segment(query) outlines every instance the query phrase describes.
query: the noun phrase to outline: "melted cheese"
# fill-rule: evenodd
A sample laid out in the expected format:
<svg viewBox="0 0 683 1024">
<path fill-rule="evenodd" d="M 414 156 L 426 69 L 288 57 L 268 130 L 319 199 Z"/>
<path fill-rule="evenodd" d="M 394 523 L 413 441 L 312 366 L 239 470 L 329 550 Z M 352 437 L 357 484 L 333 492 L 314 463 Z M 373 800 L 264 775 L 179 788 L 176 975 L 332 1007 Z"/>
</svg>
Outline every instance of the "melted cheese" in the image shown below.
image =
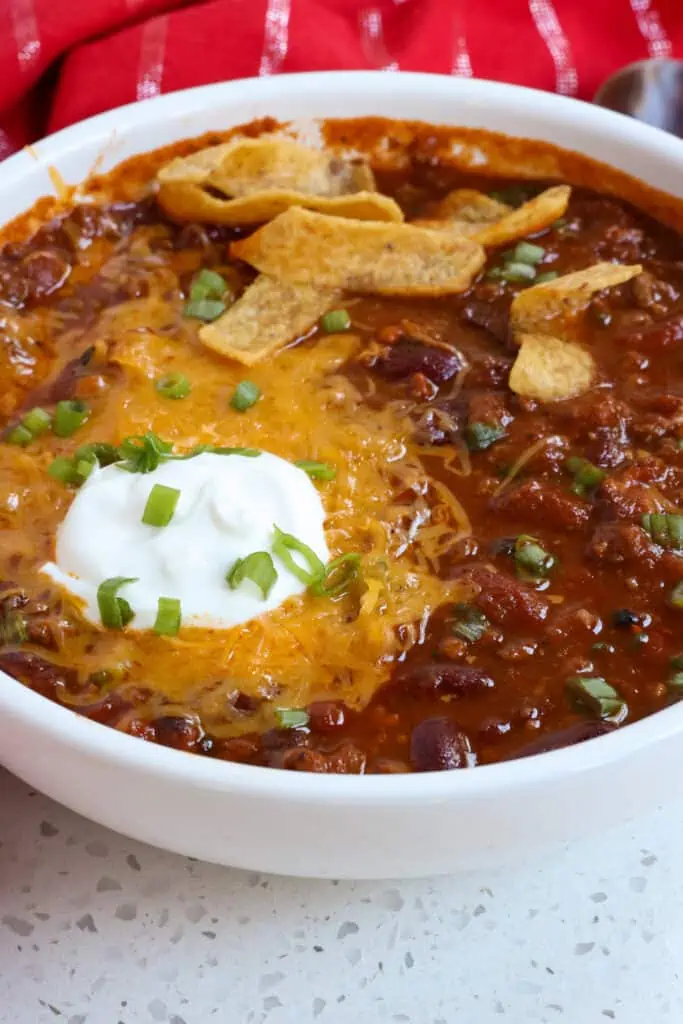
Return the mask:
<svg viewBox="0 0 683 1024">
<path fill-rule="evenodd" d="M 138 268 L 149 283 L 149 296 L 107 307 L 78 343 L 107 348 L 119 371 L 108 377 L 104 391 L 93 399 L 93 415 L 72 440 L 45 439 L 46 451 L 11 452 L 9 457 L 37 462 L 43 471 L 55 453 L 69 453 L 91 439 L 115 441 L 150 430 L 184 450 L 200 443 L 261 448 L 288 460 L 315 459 L 336 466 L 336 480 L 318 485 L 326 512 L 325 534 L 332 558 L 345 551 L 359 551 L 363 559 L 365 587 L 338 601 L 295 595 L 279 609 L 228 630 L 190 629 L 174 639 L 93 631 L 88 625 L 66 632 L 58 657 L 86 673 L 122 663 L 129 666 L 129 678 L 202 713 L 207 726 L 220 731 L 227 695 L 236 691 L 277 697 L 279 703 L 297 707 L 319 697 L 336 696 L 362 706 L 389 676 L 392 662 L 417 641 L 431 610 L 458 596 L 454 584 L 434 575 L 442 557 L 470 528 L 457 495 L 430 474 L 416 445 L 406 403 L 370 402 L 340 370 L 362 348 L 361 338 L 352 334 L 321 336 L 283 352 L 247 373 L 262 391 L 262 399 L 245 414 L 229 407 L 235 385 L 246 375 L 243 367 L 207 352 L 197 341 L 197 322 L 183 318 L 177 273 L 196 268 L 197 254 L 177 253 L 172 273 L 152 250 L 141 247 Z M 41 562 L 54 559 L 54 536 L 72 495 L 43 475 L 42 503 L 32 505 L 32 530 L 42 533 Z M 192 393 L 182 401 L 166 401 L 155 392 L 154 379 L 176 370 L 191 380 Z M 116 285 L 117 256 L 101 266 L 100 277 Z M 247 718 L 245 727 L 254 728 L 254 718 Z"/>
</svg>

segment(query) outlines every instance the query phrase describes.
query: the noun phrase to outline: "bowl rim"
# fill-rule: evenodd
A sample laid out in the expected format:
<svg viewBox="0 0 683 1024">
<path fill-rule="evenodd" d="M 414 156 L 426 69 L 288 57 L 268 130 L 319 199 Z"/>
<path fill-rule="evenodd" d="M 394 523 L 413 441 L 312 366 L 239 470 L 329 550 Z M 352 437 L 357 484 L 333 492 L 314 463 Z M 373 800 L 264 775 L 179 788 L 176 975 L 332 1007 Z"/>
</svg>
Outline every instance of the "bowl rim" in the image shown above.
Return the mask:
<svg viewBox="0 0 683 1024">
<path fill-rule="evenodd" d="M 613 732 L 571 746 L 518 759 L 477 766 L 475 770 L 415 773 L 354 775 L 318 774 L 242 764 L 184 752 L 140 739 L 86 718 L 36 692 L 6 673 L 0 672 L 0 709 L 37 735 L 67 745 L 81 754 L 101 762 L 211 791 L 240 793 L 271 800 L 274 795 L 292 803 L 376 806 L 414 805 L 492 797 L 580 775 L 638 753 L 683 732 L 683 703 L 670 706 Z M 502 102 L 507 108 L 519 104 L 541 116 L 551 114 L 564 123 L 580 124 L 586 129 L 638 145 L 683 168 L 683 142 L 662 131 L 615 112 L 577 100 L 516 85 L 422 73 L 382 71 L 304 72 L 216 83 L 177 91 L 116 108 L 65 128 L 14 155 L 0 165 L 0 184 L 9 189 L 16 185 L 29 167 L 48 162 L 101 138 L 106 143 L 124 123 L 128 130 L 178 112 L 179 106 L 187 113 L 247 91 L 266 101 L 282 92 L 304 95 L 317 82 L 324 86 L 371 95 L 388 89 L 399 98 L 423 91 L 476 100 L 483 105 Z"/>
</svg>

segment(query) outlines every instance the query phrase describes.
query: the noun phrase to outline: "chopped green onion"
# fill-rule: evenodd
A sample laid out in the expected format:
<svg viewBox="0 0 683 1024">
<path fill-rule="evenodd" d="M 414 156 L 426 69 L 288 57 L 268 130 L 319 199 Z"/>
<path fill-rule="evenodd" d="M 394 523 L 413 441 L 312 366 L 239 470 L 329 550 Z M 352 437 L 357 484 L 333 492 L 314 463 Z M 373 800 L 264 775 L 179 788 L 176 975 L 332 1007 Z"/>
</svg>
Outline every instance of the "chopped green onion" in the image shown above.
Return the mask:
<svg viewBox="0 0 683 1024">
<path fill-rule="evenodd" d="M 180 495 L 180 490 L 160 484 L 155 484 L 150 491 L 142 516 L 142 522 L 150 526 L 161 527 L 168 525 L 172 520 Z"/>
<path fill-rule="evenodd" d="M 680 581 L 673 589 L 670 595 L 669 601 L 672 606 L 677 609 L 683 609 L 683 581 Z M 683 668 L 683 663 L 681 667 Z"/>
<path fill-rule="evenodd" d="M 534 280 L 536 273 L 534 267 L 527 263 L 521 262 L 509 262 L 502 268 L 501 277 L 508 282 L 524 282 Z"/>
<path fill-rule="evenodd" d="M 83 401 L 76 399 L 74 400 L 64 400 L 57 403 L 54 416 L 53 429 L 56 435 L 63 438 L 71 436 L 89 418 L 89 409 Z"/>
<path fill-rule="evenodd" d="M 320 320 L 320 325 L 323 331 L 330 334 L 343 332 L 349 329 L 351 325 L 351 317 L 346 309 L 331 311 L 323 315 Z"/>
<path fill-rule="evenodd" d="M 48 474 L 53 478 L 66 485 L 73 484 L 78 485 L 82 482 L 77 474 L 73 459 L 63 456 L 57 456 L 53 461 L 48 468 Z"/>
<path fill-rule="evenodd" d="M 154 625 L 154 631 L 157 635 L 168 636 L 175 636 L 179 631 L 181 623 L 181 603 L 179 599 L 174 598 L 160 597 L 158 601 L 157 614 Z"/>
<path fill-rule="evenodd" d="M 144 435 L 132 435 L 126 438 L 119 447 L 119 453 L 122 460 L 120 468 L 130 472 L 148 473 L 154 471 L 163 462 L 167 461 L 171 457 L 172 449 L 172 444 L 164 441 L 153 433 L 149 432 Z"/>
<path fill-rule="evenodd" d="M 518 262 L 532 265 L 536 265 L 545 256 L 545 249 L 541 246 L 524 241 L 520 241 L 517 245 L 509 262 Z"/>
<path fill-rule="evenodd" d="M 102 624 L 108 628 L 122 630 L 134 617 L 134 613 L 129 603 L 124 598 L 117 596 L 118 589 L 127 584 L 137 582 L 137 578 L 113 577 L 102 582 L 99 586 L 97 592 L 97 600 Z"/>
<path fill-rule="evenodd" d="M 23 615 L 15 609 L 11 608 L 7 608 L 0 616 L 0 645 L 17 644 L 22 644 L 28 639 L 27 622 Z"/>
<path fill-rule="evenodd" d="M 452 630 L 455 636 L 465 641 L 472 643 L 478 641 L 485 633 L 489 627 L 489 622 L 485 615 L 475 606 L 461 603 L 455 605 L 454 610 L 457 616 L 452 622 Z"/>
<path fill-rule="evenodd" d="M 251 458 L 258 457 L 262 454 L 261 450 L 251 448 L 233 447 L 209 446 L 204 447 L 200 446 L 202 450 L 211 453 L 221 455 L 239 455 Z M 190 455 L 200 454 L 200 451 L 194 450 Z"/>
<path fill-rule="evenodd" d="M 683 515 L 668 513 L 649 513 L 641 515 L 641 525 L 656 543 L 665 548 L 676 550 L 683 550 Z"/>
<path fill-rule="evenodd" d="M 515 539 L 513 554 L 518 572 L 521 576 L 533 579 L 547 577 L 555 566 L 557 561 L 554 555 L 545 551 L 534 537 L 526 535 L 520 535 Z"/>
<path fill-rule="evenodd" d="M 182 373 L 170 373 L 159 378 L 155 383 L 155 389 L 164 398 L 177 400 L 186 397 L 190 394 L 191 388 L 189 381 Z"/>
<path fill-rule="evenodd" d="M 198 272 L 193 278 L 190 289 L 190 300 L 197 302 L 206 299 L 214 299 L 219 300 L 223 298 L 228 288 L 226 281 L 219 273 L 205 268 Z"/>
<path fill-rule="evenodd" d="M 574 481 L 571 487 L 572 492 L 580 496 L 584 496 L 596 490 L 605 478 L 607 474 L 587 460 L 576 456 L 570 456 L 565 462 L 565 467 L 574 477 Z"/>
<path fill-rule="evenodd" d="M 278 577 L 271 555 L 267 552 L 257 551 L 237 560 L 225 578 L 231 589 L 235 589 L 246 579 L 250 580 L 260 589 L 264 600 L 268 597 Z"/>
<path fill-rule="evenodd" d="M 96 460 L 82 459 L 78 460 L 75 460 L 74 471 L 79 480 L 83 482 L 90 476 L 95 466 Z"/>
<path fill-rule="evenodd" d="M 40 407 L 35 407 L 25 414 L 22 418 L 21 422 L 24 428 L 28 430 L 34 438 L 39 436 L 48 431 L 51 425 L 52 421 L 50 414 Z"/>
<path fill-rule="evenodd" d="M 103 442 L 91 442 L 79 447 L 74 454 L 74 458 L 77 463 L 80 460 L 97 461 L 101 467 L 105 467 L 114 463 L 120 460 L 119 450 L 113 445 Z"/>
<path fill-rule="evenodd" d="M 297 460 L 295 465 L 307 473 L 311 479 L 329 481 L 335 479 L 336 475 L 336 469 L 332 466 L 326 463 L 307 460 Z"/>
<path fill-rule="evenodd" d="M 589 710 L 602 719 L 609 719 L 619 724 L 626 716 L 628 709 L 626 702 L 621 699 L 616 689 L 609 684 L 601 677 L 572 676 L 565 682 L 567 692 L 580 706 Z"/>
<path fill-rule="evenodd" d="M 200 299 L 196 300 L 190 300 L 185 306 L 184 311 L 184 315 L 189 318 L 199 319 L 205 322 L 211 322 L 217 319 L 227 309 L 226 305 L 223 301 L 211 299 Z"/>
<path fill-rule="evenodd" d="M 348 552 L 328 562 L 321 575 L 315 578 L 310 584 L 310 590 L 315 596 L 324 597 L 335 597 L 347 592 L 350 584 L 358 576 L 361 559 L 360 554 Z"/>
<path fill-rule="evenodd" d="M 292 535 L 281 531 L 275 524 L 274 528 L 275 538 L 272 545 L 272 552 L 282 561 L 286 568 L 302 582 L 309 586 L 317 580 L 323 579 L 326 575 L 326 568 L 324 564 L 312 549 Z M 303 556 L 308 565 L 308 569 L 300 565 L 293 557 L 291 552 L 296 552 Z"/>
<path fill-rule="evenodd" d="M 502 268 L 498 266 L 494 266 L 489 269 L 486 273 L 486 278 L 493 280 L 501 280 L 503 277 L 503 272 Z"/>
<path fill-rule="evenodd" d="M 27 446 L 33 439 L 33 435 L 26 427 L 21 424 L 18 424 L 8 432 L 5 439 L 7 443 L 23 447 Z"/>
<path fill-rule="evenodd" d="M 535 280 L 535 284 L 540 284 L 545 283 L 556 280 L 559 276 L 557 271 L 547 271 L 537 274 Z"/>
<path fill-rule="evenodd" d="M 248 380 L 243 380 L 238 384 L 232 397 L 230 404 L 233 409 L 240 412 L 245 412 L 255 404 L 261 396 L 261 392 L 257 385 Z"/>
<path fill-rule="evenodd" d="M 465 431 L 465 439 L 467 446 L 470 451 L 481 451 L 487 449 L 497 441 L 505 436 L 505 429 L 500 425 L 481 422 L 475 422 L 466 426 Z"/>
<path fill-rule="evenodd" d="M 286 729 L 302 728 L 309 724 L 309 715 L 304 709 L 288 708 L 281 708 L 277 707 L 273 709 L 274 714 L 281 728 Z"/>
<path fill-rule="evenodd" d="M 669 690 L 679 694 L 683 693 L 683 671 L 679 671 L 671 675 L 667 683 L 667 685 Z"/>
</svg>

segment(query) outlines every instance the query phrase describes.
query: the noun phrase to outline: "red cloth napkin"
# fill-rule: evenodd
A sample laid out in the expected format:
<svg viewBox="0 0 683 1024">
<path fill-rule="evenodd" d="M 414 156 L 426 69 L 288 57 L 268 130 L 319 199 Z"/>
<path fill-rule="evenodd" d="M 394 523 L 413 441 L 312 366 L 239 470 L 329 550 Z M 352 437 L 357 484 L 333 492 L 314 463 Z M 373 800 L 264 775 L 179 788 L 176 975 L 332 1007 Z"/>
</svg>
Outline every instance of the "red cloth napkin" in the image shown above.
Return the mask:
<svg viewBox="0 0 683 1024">
<path fill-rule="evenodd" d="M 205 0 L 5 0 L 4 26 L 0 32 L 0 158 L 43 134 L 112 107 L 192 85 L 261 74 L 343 68 L 420 70 L 509 81 L 590 99 L 603 79 L 622 65 L 648 57 L 683 56 L 683 0 Z"/>
</svg>

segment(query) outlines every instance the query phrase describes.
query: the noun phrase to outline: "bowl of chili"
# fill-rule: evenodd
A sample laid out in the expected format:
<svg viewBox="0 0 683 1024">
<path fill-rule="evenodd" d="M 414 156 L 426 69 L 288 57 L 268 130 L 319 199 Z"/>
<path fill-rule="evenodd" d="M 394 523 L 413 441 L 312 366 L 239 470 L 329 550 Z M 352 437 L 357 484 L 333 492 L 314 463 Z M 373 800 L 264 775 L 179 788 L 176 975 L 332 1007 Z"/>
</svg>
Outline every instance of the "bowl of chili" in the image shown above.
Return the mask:
<svg viewBox="0 0 683 1024">
<path fill-rule="evenodd" d="M 683 142 L 609 111 L 521 88 L 425 75 L 351 72 L 292 76 L 203 87 L 125 107 L 65 130 L 0 165 L 0 295 L 4 320 L 3 481 L 0 616 L 0 759 L 9 770 L 82 814 L 144 841 L 212 861 L 266 871 L 325 877 L 391 877 L 449 872 L 523 856 L 680 796 L 683 537 L 683 372 L 676 359 L 683 336 Z M 305 529 L 263 522 L 264 540 L 221 566 L 219 604 L 203 619 L 205 548 L 216 524 L 232 535 L 262 526 L 249 492 L 286 495 L 296 473 L 293 519 L 311 505 Z M 143 588 L 150 543 L 164 580 L 181 580 L 182 596 Z M 235 140 L 259 166 L 257 190 L 231 171 Z M 73 582 L 84 563 L 101 565 L 92 597 Z M 291 148 L 273 153 L 258 142 L 284 136 Z M 207 528 L 180 535 L 201 511 Z M 120 525 L 138 500 L 135 529 Z"/>
</svg>

